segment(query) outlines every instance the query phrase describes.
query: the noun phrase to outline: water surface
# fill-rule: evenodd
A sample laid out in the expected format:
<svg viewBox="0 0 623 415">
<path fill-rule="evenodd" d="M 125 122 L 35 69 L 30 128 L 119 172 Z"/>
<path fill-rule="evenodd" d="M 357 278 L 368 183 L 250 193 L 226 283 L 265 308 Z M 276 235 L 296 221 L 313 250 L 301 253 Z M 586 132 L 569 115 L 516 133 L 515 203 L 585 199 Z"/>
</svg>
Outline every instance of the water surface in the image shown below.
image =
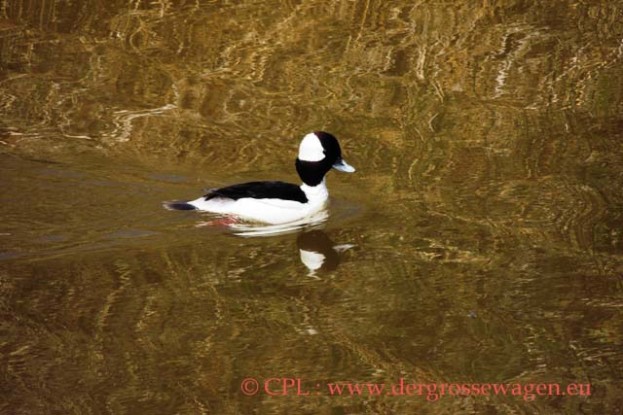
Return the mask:
<svg viewBox="0 0 623 415">
<path fill-rule="evenodd" d="M 81 1 L 0 2 L 0 277 L 2 414 L 320 413 L 543 414 L 617 413 L 621 410 L 623 230 L 623 5 L 617 1 L 408 2 L 404 1 Z M 207 225 L 210 215 L 162 210 L 161 201 L 196 197 L 205 188 L 258 179 L 298 181 L 293 166 L 299 140 L 307 131 L 328 130 L 340 138 L 346 160 L 358 168 L 356 175 L 330 174 L 328 182 L 332 197 L 329 220 L 313 229 L 261 238 L 235 236 L 226 229 Z M 444 397 L 433 403 L 420 396 L 340 397 L 314 393 L 310 396 L 246 396 L 240 389 L 243 378 L 301 378 L 307 386 L 345 381 L 393 384 L 402 377 L 413 383 L 591 383 L 591 397 Z M 323 263 L 314 262 L 314 252 L 326 255 Z"/>
</svg>

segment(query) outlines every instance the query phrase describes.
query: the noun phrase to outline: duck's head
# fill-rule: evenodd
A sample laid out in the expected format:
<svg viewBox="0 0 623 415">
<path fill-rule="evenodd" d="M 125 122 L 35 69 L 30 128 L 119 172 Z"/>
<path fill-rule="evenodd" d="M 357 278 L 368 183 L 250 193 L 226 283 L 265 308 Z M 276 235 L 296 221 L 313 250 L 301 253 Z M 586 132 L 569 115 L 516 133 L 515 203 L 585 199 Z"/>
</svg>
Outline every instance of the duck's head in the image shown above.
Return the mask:
<svg viewBox="0 0 623 415">
<path fill-rule="evenodd" d="M 307 134 L 300 143 L 298 156 L 296 160 L 296 169 L 302 181 L 309 186 L 315 186 L 321 183 L 325 175 L 333 168 L 339 171 L 350 173 L 355 172 L 355 168 L 342 159 L 341 150 L 340 146 L 336 137 L 329 133 L 320 131 Z"/>
</svg>

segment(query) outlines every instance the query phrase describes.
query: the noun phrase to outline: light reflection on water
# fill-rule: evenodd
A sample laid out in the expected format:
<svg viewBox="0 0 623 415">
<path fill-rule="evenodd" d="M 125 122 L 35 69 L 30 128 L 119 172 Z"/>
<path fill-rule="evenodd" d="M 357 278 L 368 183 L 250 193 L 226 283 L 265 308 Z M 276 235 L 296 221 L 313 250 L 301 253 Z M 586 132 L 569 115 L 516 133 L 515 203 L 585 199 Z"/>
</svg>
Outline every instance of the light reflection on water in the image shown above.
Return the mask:
<svg viewBox="0 0 623 415">
<path fill-rule="evenodd" d="M 623 200 L 621 50 L 623 12 L 618 2 L 525 2 L 506 0 L 494 4 L 409 2 L 126 2 L 28 2 L 10 0 L 0 8 L 0 214 L 0 309 L 3 313 L 2 374 L 6 386 L 0 412 L 19 414 L 47 412 L 79 413 L 615 413 L 621 393 L 621 299 Z M 199 225 L 212 219 L 208 214 L 163 211 L 160 201 L 186 197 L 200 189 L 253 180 L 298 181 L 293 164 L 300 136 L 319 128 L 335 133 L 357 174 L 327 180 L 332 199 L 327 218 L 314 226 L 258 238 L 239 237 L 230 229 Z M 312 383 L 345 380 L 393 383 L 400 377 L 423 382 L 592 382 L 596 394 L 589 399 L 576 397 L 538 398 L 534 402 L 498 397 L 444 398 L 434 404 L 415 398 L 245 397 L 239 383 L 245 378 L 300 377 Z"/>
</svg>

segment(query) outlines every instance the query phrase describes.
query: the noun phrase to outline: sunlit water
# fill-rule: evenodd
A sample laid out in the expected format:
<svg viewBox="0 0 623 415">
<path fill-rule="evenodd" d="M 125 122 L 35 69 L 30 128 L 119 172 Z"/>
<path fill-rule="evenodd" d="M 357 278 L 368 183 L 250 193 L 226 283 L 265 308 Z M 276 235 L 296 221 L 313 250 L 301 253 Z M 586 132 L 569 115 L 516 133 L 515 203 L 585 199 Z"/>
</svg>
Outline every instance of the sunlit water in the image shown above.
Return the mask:
<svg viewBox="0 0 623 415">
<path fill-rule="evenodd" d="M 1 412 L 8 414 L 92 413 L 129 414 L 367 413 L 496 414 L 608 414 L 621 412 L 623 227 L 623 6 L 617 1 L 380 2 L 368 1 L 245 2 L 161 1 L 26 2 L 0 1 L 0 208 Z M 251 180 L 299 181 L 293 167 L 299 140 L 304 134 L 320 128 L 338 135 L 346 159 L 359 169 L 354 175 L 329 173 L 330 216 L 292 230 L 219 227 L 210 214 L 166 211 L 161 201 L 196 198 L 204 189 Z M 337 397 L 318 392 L 315 385 L 333 382 L 395 383 L 401 378 L 414 383 L 591 383 L 591 397 L 444 396 L 434 403 L 421 396 Z M 246 396 L 240 388 L 244 378 L 298 378 L 313 392 L 310 396 Z"/>
</svg>

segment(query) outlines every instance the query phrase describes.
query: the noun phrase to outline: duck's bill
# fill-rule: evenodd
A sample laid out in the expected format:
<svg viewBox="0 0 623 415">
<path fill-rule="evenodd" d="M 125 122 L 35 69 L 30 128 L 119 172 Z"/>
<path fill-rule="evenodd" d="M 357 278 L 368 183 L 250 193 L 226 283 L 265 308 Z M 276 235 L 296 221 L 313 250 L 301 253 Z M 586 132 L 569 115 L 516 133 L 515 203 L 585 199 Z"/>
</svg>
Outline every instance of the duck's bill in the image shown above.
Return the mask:
<svg viewBox="0 0 623 415">
<path fill-rule="evenodd" d="M 332 165 L 333 168 L 339 171 L 349 173 L 355 172 L 356 170 L 355 168 L 342 159 L 339 159 L 337 162 Z"/>
</svg>

